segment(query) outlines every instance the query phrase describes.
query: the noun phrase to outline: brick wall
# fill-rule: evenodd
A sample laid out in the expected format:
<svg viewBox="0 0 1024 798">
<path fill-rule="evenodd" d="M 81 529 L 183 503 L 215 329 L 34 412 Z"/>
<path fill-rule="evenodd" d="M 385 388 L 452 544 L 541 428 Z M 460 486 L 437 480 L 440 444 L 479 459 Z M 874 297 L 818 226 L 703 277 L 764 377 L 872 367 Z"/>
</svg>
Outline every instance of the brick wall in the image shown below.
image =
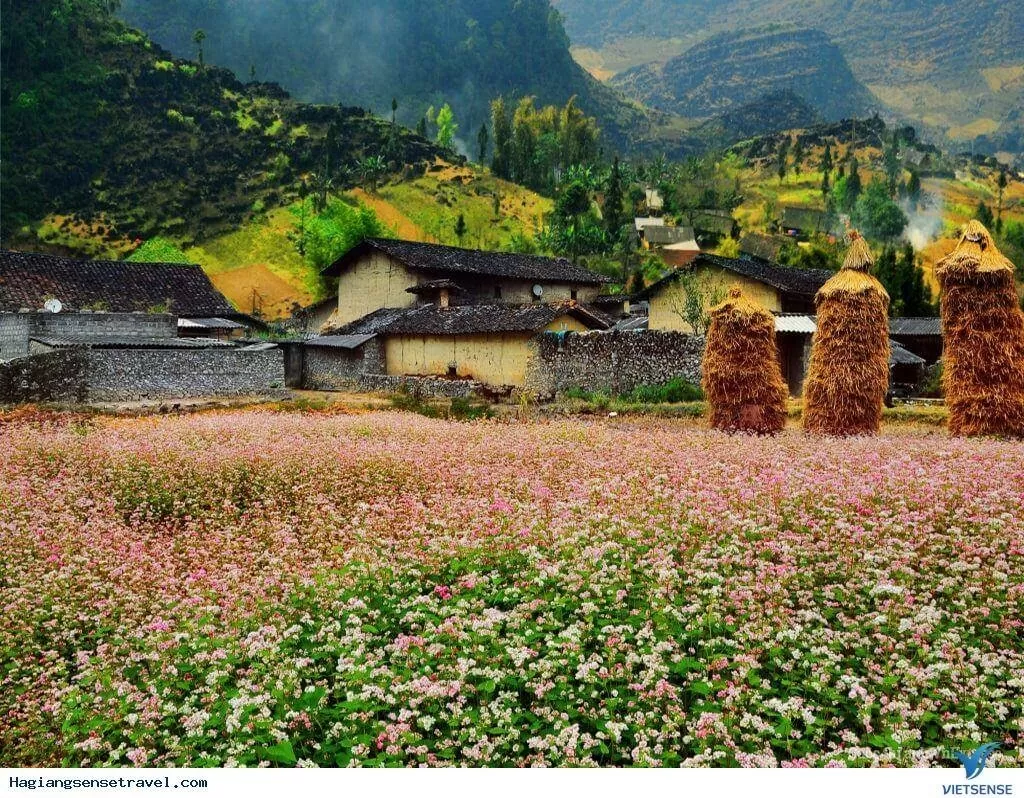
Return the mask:
<svg viewBox="0 0 1024 798">
<path fill-rule="evenodd" d="M 26 356 L 30 353 L 29 339 L 35 336 L 90 338 L 110 337 L 127 338 L 158 338 L 177 337 L 177 317 L 171 314 L 116 313 L 84 312 L 55 314 L 51 313 L 33 312 L 29 313 L 0 313 L 0 362 Z"/>
<path fill-rule="evenodd" d="M 605 392 L 613 395 L 627 393 L 637 386 L 662 384 L 679 376 L 699 385 L 704 344 L 704 337 L 669 331 L 613 331 L 596 333 L 542 334 L 533 341 L 534 351 L 528 371 L 526 391 L 544 400 L 571 388 Z"/>
</svg>

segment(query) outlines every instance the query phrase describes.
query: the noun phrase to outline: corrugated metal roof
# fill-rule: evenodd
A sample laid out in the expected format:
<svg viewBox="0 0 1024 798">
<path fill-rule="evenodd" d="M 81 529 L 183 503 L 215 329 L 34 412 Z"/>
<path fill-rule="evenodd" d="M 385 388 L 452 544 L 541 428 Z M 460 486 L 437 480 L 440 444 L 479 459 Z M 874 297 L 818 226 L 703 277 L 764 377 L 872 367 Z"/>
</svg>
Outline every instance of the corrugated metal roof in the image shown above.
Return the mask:
<svg viewBox="0 0 1024 798">
<path fill-rule="evenodd" d="M 205 317 L 203 318 L 179 318 L 177 324 L 178 328 L 189 329 L 243 329 L 244 325 L 238 322 L 218 317 Z"/>
<path fill-rule="evenodd" d="M 775 329 L 777 333 L 789 333 L 812 334 L 816 331 L 816 323 L 812 316 L 800 314 L 777 314 L 775 317 Z"/>
<path fill-rule="evenodd" d="M 306 341 L 306 345 L 311 346 L 332 348 L 355 349 L 361 346 L 377 336 L 372 334 L 359 334 L 337 335 L 315 336 Z"/>
</svg>

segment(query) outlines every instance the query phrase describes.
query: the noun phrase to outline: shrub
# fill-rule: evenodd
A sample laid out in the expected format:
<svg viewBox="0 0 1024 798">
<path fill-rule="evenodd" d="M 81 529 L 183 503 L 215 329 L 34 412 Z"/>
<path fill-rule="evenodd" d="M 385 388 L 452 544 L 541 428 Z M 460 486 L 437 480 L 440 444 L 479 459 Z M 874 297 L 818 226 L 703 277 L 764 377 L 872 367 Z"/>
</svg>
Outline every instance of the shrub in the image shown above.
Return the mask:
<svg viewBox="0 0 1024 798">
<path fill-rule="evenodd" d="M 700 387 L 689 382 L 679 376 L 661 385 L 640 385 L 633 389 L 626 397 L 629 401 L 652 404 L 690 402 L 704 400 L 704 394 Z"/>
</svg>

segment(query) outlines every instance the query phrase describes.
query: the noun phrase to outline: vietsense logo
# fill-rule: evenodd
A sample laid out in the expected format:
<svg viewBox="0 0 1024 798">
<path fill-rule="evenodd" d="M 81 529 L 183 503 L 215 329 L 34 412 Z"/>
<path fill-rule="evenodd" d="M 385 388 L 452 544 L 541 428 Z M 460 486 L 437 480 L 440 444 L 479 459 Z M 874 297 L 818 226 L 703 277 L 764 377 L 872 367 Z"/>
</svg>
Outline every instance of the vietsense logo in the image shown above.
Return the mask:
<svg viewBox="0 0 1024 798">
<path fill-rule="evenodd" d="M 955 750 L 952 754 L 964 767 L 966 778 L 969 781 L 978 777 L 985 769 L 988 757 L 999 747 L 999 743 L 985 743 L 970 753 Z M 987 795 L 1014 795 L 1014 784 L 948 784 L 943 786 L 943 795 L 960 796 Z"/>
</svg>

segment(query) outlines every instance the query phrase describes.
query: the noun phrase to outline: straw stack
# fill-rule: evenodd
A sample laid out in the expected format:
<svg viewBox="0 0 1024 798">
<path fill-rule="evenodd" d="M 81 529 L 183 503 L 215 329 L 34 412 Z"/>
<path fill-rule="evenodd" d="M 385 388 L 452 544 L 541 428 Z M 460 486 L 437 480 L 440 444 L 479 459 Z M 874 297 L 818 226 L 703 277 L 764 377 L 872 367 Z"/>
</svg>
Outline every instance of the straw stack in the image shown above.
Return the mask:
<svg viewBox="0 0 1024 798">
<path fill-rule="evenodd" d="M 816 296 L 817 322 L 804 392 L 803 420 L 805 429 L 814 434 L 841 436 L 876 434 L 880 428 L 883 405 L 889 384 L 889 361 L 890 353 L 888 314 L 889 296 L 879 281 L 868 273 L 873 263 L 871 252 L 861 236 L 854 230 L 850 236 L 850 247 L 841 270 L 824 284 Z"/>
<path fill-rule="evenodd" d="M 941 290 L 941 310 L 944 341 L 944 390 L 949 413 L 949 427 L 952 434 L 969 436 L 992 435 L 1024 437 L 1024 315 L 1019 308 L 1014 282 L 1013 264 L 998 251 L 985 227 L 976 220 L 966 224 L 957 248 L 938 264 L 935 271 Z"/>
<path fill-rule="evenodd" d="M 758 304 L 741 296 L 741 290 L 734 287 L 729 292 L 727 300 L 710 310 L 710 324 L 704 353 L 702 386 L 708 403 L 710 426 L 727 432 L 774 433 L 784 429 L 787 412 L 788 389 L 782 377 L 775 337 L 774 317 Z"/>
</svg>

